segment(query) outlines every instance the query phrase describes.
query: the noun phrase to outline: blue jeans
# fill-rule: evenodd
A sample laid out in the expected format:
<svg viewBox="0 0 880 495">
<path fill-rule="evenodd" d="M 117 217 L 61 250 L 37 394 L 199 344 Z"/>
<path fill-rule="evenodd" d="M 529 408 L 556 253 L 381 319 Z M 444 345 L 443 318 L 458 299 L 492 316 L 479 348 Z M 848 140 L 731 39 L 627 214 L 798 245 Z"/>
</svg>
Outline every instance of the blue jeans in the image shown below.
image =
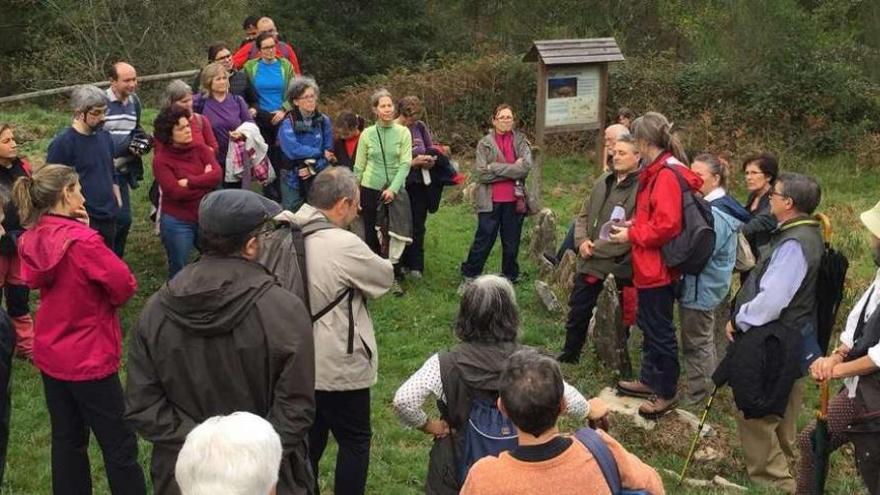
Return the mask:
<svg viewBox="0 0 880 495">
<path fill-rule="evenodd" d="M 512 281 L 517 281 L 519 274 L 519 266 L 517 260 L 523 222 L 525 215 L 516 213 L 514 202 L 500 203 L 495 202 L 491 212 L 478 213 L 478 223 L 474 240 L 467 259 L 461 266 L 461 272 L 464 277 L 472 278 L 480 275 L 489 256 L 496 240 L 500 233 L 502 248 L 502 275 Z"/>
<path fill-rule="evenodd" d="M 574 235 L 575 221 L 572 221 L 569 225 L 567 232 L 556 254 L 557 261 L 561 261 L 564 255 L 567 250 L 571 250 L 577 254 L 577 250 L 575 246 Z"/>
<path fill-rule="evenodd" d="M 162 213 L 160 220 L 160 236 L 167 255 L 169 268 L 169 281 L 187 264 L 196 239 L 198 224 L 182 221 L 166 213 Z"/>
<path fill-rule="evenodd" d="M 291 187 L 288 181 L 289 174 L 298 173 L 294 170 L 283 170 L 281 179 L 279 181 L 282 199 L 281 202 L 284 209 L 292 212 L 296 212 L 304 204 L 306 200 L 305 196 L 302 192 L 302 181 L 297 181 L 297 187 Z"/>
<path fill-rule="evenodd" d="M 643 342 L 640 381 L 649 387 L 661 398 L 668 399 L 675 398 L 680 369 L 678 360 L 676 331 L 673 319 L 674 291 L 672 285 L 638 289 L 638 311 L 637 322 L 644 335 Z"/>
</svg>

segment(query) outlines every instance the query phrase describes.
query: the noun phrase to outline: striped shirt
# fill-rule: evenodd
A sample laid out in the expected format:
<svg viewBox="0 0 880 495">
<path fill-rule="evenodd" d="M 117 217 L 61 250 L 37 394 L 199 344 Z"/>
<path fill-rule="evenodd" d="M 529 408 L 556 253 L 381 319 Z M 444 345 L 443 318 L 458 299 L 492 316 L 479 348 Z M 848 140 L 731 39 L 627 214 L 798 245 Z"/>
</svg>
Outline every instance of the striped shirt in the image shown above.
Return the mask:
<svg viewBox="0 0 880 495">
<path fill-rule="evenodd" d="M 119 100 L 112 88 L 105 90 L 109 100 L 104 127 L 110 134 L 114 145 L 114 158 L 129 158 L 132 154 L 127 150 L 131 140 L 131 132 L 138 127 L 139 122 L 139 118 L 137 106 L 135 102 L 138 97 L 134 94 L 130 95 L 124 100 Z"/>
</svg>

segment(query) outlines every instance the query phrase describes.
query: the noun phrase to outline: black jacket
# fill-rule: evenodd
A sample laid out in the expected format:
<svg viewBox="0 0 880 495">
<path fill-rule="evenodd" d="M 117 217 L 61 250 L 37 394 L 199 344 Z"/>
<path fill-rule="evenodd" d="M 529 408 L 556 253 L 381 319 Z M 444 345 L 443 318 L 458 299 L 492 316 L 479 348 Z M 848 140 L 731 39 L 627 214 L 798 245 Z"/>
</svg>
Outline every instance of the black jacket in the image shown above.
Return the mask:
<svg viewBox="0 0 880 495">
<path fill-rule="evenodd" d="M 280 435 L 284 452 L 277 494 L 313 493 L 314 481 L 307 455 L 306 435 L 314 420 L 314 349 L 312 327 L 308 312 L 300 299 L 277 284 L 275 277 L 260 264 L 239 258 L 207 256 L 188 266 L 150 298 L 143 310 L 137 330 L 130 343 L 125 415 L 143 437 L 154 444 L 152 466 L 153 483 L 157 494 L 178 494 L 179 489 L 173 479 L 177 455 L 189 431 L 209 417 L 247 410 L 267 419 Z"/>
<path fill-rule="evenodd" d="M 803 348 L 803 340 L 800 330 L 784 326 L 779 319 L 760 327 L 754 327 L 744 333 L 739 332 L 713 375 L 713 380 L 718 387 L 727 384 L 731 386 L 737 408 L 742 411 L 746 419 L 759 418 L 770 415 L 783 416 L 787 405 L 790 393 L 795 381 L 800 377 L 800 365 Z"/>
</svg>

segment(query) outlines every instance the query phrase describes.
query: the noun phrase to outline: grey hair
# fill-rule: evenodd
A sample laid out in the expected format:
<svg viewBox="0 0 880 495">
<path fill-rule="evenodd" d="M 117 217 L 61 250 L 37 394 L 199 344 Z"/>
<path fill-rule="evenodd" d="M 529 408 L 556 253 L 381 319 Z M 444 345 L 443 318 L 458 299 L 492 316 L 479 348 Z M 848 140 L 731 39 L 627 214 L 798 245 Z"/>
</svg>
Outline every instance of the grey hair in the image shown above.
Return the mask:
<svg viewBox="0 0 880 495">
<path fill-rule="evenodd" d="M 466 288 L 464 292 L 454 326 L 455 335 L 463 342 L 492 343 L 515 342 L 518 336 L 520 322 L 515 292 L 511 283 L 505 278 L 495 275 L 483 275 L 472 281 Z"/>
<path fill-rule="evenodd" d="M 110 103 L 106 92 L 93 85 L 79 85 L 71 91 L 70 104 L 75 114 L 88 112 L 91 108 L 106 106 Z"/>
<path fill-rule="evenodd" d="M 726 187 L 727 181 L 729 175 L 728 164 L 716 155 L 709 153 L 704 153 L 695 157 L 692 163 L 700 162 L 704 163 L 708 166 L 710 173 L 719 177 L 719 187 Z"/>
<path fill-rule="evenodd" d="M 311 88 L 315 91 L 316 97 L 320 94 L 320 89 L 315 79 L 308 77 L 298 77 L 290 81 L 288 88 L 288 97 L 291 102 L 304 93 L 307 89 Z"/>
<path fill-rule="evenodd" d="M 683 146 L 676 135 L 672 133 L 672 123 L 662 114 L 655 112 L 649 112 L 635 119 L 631 126 L 633 137 L 638 141 L 643 141 L 659 148 L 664 151 L 669 152 L 677 159 L 684 164 L 688 164 L 688 159 Z"/>
<path fill-rule="evenodd" d="M 329 167 L 318 174 L 313 181 L 309 191 L 308 203 L 317 209 L 327 210 L 331 208 L 341 199 L 347 198 L 352 199 L 356 197 L 358 189 L 358 183 L 356 178 L 352 171 L 345 167 Z"/>
<path fill-rule="evenodd" d="M 374 92 L 371 96 L 370 100 L 371 104 L 371 107 L 375 108 L 378 106 L 379 102 L 383 97 L 387 97 L 393 100 L 393 98 L 391 94 L 388 90 L 384 88 L 380 88 Z"/>
<path fill-rule="evenodd" d="M 173 80 L 167 85 L 163 94 L 161 109 L 169 108 L 175 103 L 186 97 L 188 95 L 192 95 L 192 88 L 185 82 L 179 79 Z"/>
<path fill-rule="evenodd" d="M 777 182 L 781 182 L 781 194 L 791 199 L 795 208 L 800 212 L 808 215 L 812 215 L 820 203 L 821 199 L 821 187 L 813 177 L 796 173 L 784 173 L 778 177 Z"/>
</svg>

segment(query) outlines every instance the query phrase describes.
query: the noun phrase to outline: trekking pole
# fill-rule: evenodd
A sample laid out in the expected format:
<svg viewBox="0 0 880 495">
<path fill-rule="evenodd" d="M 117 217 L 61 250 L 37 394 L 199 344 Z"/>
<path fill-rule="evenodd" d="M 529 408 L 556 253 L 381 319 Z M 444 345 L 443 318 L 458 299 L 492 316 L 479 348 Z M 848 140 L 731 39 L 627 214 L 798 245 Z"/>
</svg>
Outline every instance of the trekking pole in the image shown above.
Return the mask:
<svg viewBox="0 0 880 495">
<path fill-rule="evenodd" d="M 692 441 L 685 463 L 679 476 L 678 485 L 680 487 L 685 478 L 686 472 L 691 459 L 694 454 L 705 423 L 709 412 L 719 387 L 716 385 L 713 390 L 704 409 L 697 431 Z"/>
<path fill-rule="evenodd" d="M 388 260 L 390 253 L 390 207 L 388 203 L 383 203 L 384 220 L 380 226 L 380 233 L 383 241 L 380 244 L 380 256 Z"/>
</svg>

